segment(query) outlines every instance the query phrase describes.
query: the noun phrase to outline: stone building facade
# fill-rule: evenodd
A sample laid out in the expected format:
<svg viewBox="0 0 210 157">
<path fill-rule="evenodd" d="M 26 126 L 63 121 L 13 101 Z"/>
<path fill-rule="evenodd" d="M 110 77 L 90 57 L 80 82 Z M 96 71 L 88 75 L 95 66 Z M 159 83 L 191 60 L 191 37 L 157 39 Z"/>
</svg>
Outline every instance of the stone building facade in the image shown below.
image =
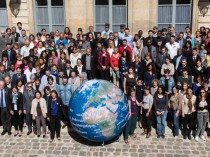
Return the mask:
<svg viewBox="0 0 210 157">
<path fill-rule="evenodd" d="M 0 20 L 5 22 L 0 22 L 0 29 L 3 29 L 7 26 L 15 26 L 17 22 L 21 21 L 23 24 L 23 28 L 27 30 L 28 33 L 33 33 L 40 32 L 41 27 L 47 27 L 47 32 L 58 28 L 61 32 L 65 26 L 69 26 L 74 36 L 76 35 L 77 29 L 79 27 L 83 28 L 83 32 L 87 32 L 89 24 L 95 26 L 96 31 L 101 31 L 105 22 L 111 23 L 111 29 L 117 30 L 118 25 L 125 23 L 130 29 L 132 34 L 137 33 L 141 28 L 146 36 L 148 30 L 155 26 L 159 26 L 159 28 L 163 26 L 172 25 L 179 27 L 179 31 L 184 31 L 183 28 L 188 25 L 191 26 L 193 33 L 201 26 L 210 27 L 210 10 L 206 12 L 205 17 L 200 13 L 199 0 L 181 0 L 187 3 L 185 4 L 181 4 L 176 0 L 103 0 L 103 4 L 101 0 L 64 0 L 60 3 L 62 0 L 1 0 L 0 5 Z M 184 23 L 182 19 L 185 13 L 188 18 Z M 210 1 L 205 5 L 210 8 Z M 179 14 L 179 9 L 186 12 Z M 120 16 L 122 19 L 117 18 L 121 14 L 126 16 Z M 178 25 L 175 20 L 181 21 Z M 56 24 L 55 18 L 58 19 Z M 58 21 L 63 19 L 63 22 Z M 187 6 L 187 9 L 183 8 Z M 2 2 L 5 1 L 5 4 Z"/>
</svg>

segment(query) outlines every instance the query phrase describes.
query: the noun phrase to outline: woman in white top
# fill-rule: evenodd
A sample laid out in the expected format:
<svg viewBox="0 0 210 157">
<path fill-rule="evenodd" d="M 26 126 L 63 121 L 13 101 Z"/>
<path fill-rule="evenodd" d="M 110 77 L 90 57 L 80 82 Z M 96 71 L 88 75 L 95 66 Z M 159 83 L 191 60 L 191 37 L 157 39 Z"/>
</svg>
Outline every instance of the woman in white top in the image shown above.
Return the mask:
<svg viewBox="0 0 210 157">
<path fill-rule="evenodd" d="M 31 111 L 32 116 L 33 120 L 36 120 L 37 130 L 37 136 L 40 137 L 41 133 L 41 125 L 42 127 L 43 137 L 46 137 L 46 123 L 47 111 L 47 107 L 45 99 L 41 97 L 41 93 L 40 91 L 36 91 L 35 94 L 35 98 L 32 100 Z"/>
<path fill-rule="evenodd" d="M 201 89 L 199 93 L 199 95 L 196 102 L 197 118 L 197 122 L 198 126 L 195 136 L 195 140 L 198 141 L 199 141 L 199 136 L 200 134 L 200 138 L 205 141 L 206 140 L 204 136 L 204 132 L 206 127 L 206 124 L 209 120 L 209 113 L 208 108 L 209 110 L 209 105 L 206 100 L 206 91 L 203 89 Z"/>
<path fill-rule="evenodd" d="M 38 44 L 38 55 L 40 56 L 43 50 L 45 50 L 45 46 L 44 48 L 43 45 L 42 41 L 39 41 Z"/>
<path fill-rule="evenodd" d="M 78 52 L 76 47 L 73 47 L 73 53 L 70 54 L 70 60 L 72 69 L 73 68 L 77 65 L 77 61 L 80 57 L 81 59 L 81 53 Z"/>
<path fill-rule="evenodd" d="M 187 94 L 183 96 L 182 103 L 182 116 L 184 119 L 183 128 L 184 132 L 183 136 L 184 134 L 184 139 L 186 139 L 187 133 L 187 127 L 189 127 L 188 132 L 188 139 L 191 140 L 191 132 L 193 128 L 196 110 L 196 97 L 197 96 L 193 95 L 193 91 L 191 87 L 188 87 L 187 92 Z"/>
<path fill-rule="evenodd" d="M 109 48 L 108 46 L 107 51 L 110 55 L 111 56 L 113 54 L 114 50 L 114 42 L 110 40 L 109 41 Z"/>
<path fill-rule="evenodd" d="M 132 61 L 135 61 L 135 56 L 139 55 L 137 56 L 139 56 L 139 61 L 141 58 L 141 54 L 143 46 L 143 44 L 140 40 L 138 41 L 137 41 L 134 47 L 132 53 L 133 51 L 132 56 Z"/>
<path fill-rule="evenodd" d="M 170 70 L 170 74 L 168 75 L 173 76 L 175 71 L 174 70 L 174 66 L 171 62 L 171 61 L 170 57 L 166 56 L 165 59 L 165 64 L 162 65 L 161 71 L 161 75 L 164 75 L 164 71 L 165 69 L 169 69 Z"/>
</svg>

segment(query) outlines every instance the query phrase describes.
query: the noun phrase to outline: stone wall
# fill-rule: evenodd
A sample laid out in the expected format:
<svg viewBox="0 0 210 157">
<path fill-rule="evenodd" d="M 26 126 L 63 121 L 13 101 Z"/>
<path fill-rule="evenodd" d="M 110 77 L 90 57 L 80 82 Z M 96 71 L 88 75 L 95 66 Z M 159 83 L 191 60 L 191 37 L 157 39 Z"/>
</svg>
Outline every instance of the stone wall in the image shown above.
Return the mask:
<svg viewBox="0 0 210 157">
<path fill-rule="evenodd" d="M 19 0 L 20 4 L 20 10 L 18 15 L 17 16 L 17 17 L 14 16 L 11 11 L 10 8 L 9 4 L 10 0 L 6 0 L 7 4 L 8 19 L 9 27 L 16 26 L 17 22 L 22 22 L 23 26 L 23 27 L 27 32 L 27 34 L 32 33 L 34 33 L 34 23 L 33 8 L 32 1 L 34 0 Z"/>
</svg>

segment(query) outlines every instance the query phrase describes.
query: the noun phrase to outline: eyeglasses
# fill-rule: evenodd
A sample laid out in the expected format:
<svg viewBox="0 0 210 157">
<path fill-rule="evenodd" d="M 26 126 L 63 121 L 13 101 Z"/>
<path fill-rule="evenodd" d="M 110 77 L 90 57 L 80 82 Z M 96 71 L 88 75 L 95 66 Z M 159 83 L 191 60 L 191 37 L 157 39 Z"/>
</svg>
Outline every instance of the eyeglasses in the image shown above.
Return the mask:
<svg viewBox="0 0 210 157">
<path fill-rule="evenodd" d="M 28 86 L 28 88 L 32 88 L 32 86 Z"/>
</svg>

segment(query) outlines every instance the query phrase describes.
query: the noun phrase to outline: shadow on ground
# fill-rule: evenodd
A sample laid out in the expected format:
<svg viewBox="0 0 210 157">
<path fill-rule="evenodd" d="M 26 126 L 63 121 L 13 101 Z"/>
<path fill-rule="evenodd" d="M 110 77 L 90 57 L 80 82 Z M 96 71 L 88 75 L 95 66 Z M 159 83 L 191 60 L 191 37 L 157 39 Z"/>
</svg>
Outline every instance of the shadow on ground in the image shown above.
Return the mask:
<svg viewBox="0 0 210 157">
<path fill-rule="evenodd" d="M 72 128 L 68 128 L 68 130 L 67 130 L 70 137 L 71 135 L 71 138 L 79 143 L 89 146 L 103 146 L 103 142 L 96 142 L 90 141 L 86 139 L 81 136 Z M 113 139 L 112 140 L 104 142 L 104 145 L 108 145 L 114 143 L 112 142 L 116 142 L 118 141 L 118 137 L 117 137 Z"/>
</svg>

